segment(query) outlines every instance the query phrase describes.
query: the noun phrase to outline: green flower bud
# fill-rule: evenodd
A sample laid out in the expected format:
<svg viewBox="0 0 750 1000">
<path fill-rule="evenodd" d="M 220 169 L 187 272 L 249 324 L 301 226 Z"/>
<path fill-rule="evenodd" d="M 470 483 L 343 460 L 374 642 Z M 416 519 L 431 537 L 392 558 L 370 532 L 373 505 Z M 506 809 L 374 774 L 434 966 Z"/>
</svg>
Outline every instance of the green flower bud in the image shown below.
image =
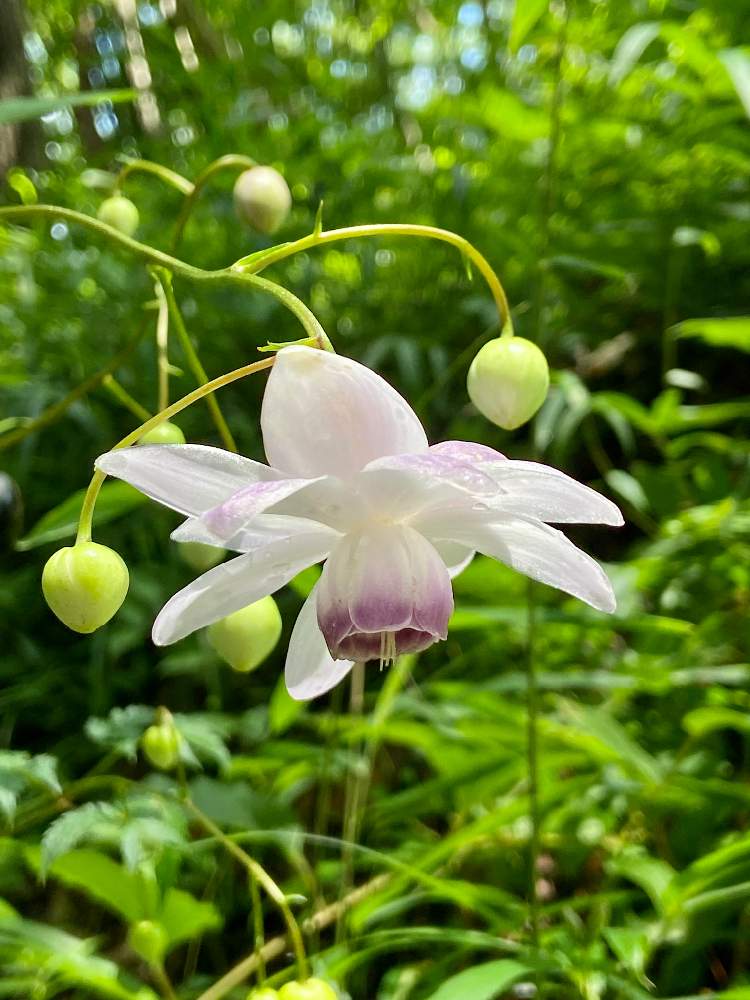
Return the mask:
<svg viewBox="0 0 750 1000">
<path fill-rule="evenodd" d="M 276 603 L 270 595 L 216 622 L 208 627 L 207 634 L 209 643 L 216 653 L 234 669 L 241 672 L 249 672 L 261 664 L 273 650 L 278 642 L 282 631 L 282 620 Z"/>
<path fill-rule="evenodd" d="M 277 991 L 270 987 L 260 987 L 250 991 L 245 1000 L 278 1000 L 279 995 Z"/>
<path fill-rule="evenodd" d="M 164 445 L 185 444 L 186 440 L 182 430 L 175 424 L 169 421 L 164 421 L 145 433 L 137 442 L 138 445 Z"/>
<path fill-rule="evenodd" d="M 467 380 L 468 393 L 476 408 L 489 420 L 507 430 L 515 429 L 529 420 L 541 406 L 546 397 L 549 385 L 549 369 L 545 356 L 535 344 L 523 338 L 513 336 L 494 339 L 483 346 L 474 359 L 470 367 Z"/>
<path fill-rule="evenodd" d="M 76 632 L 91 633 L 109 621 L 120 607 L 127 593 L 129 581 L 128 567 L 118 553 L 108 547 L 89 541 L 60 549 L 51 556 L 43 570 L 42 587 L 45 598 L 50 608 L 63 623 Z"/>
<path fill-rule="evenodd" d="M 150 965 L 157 966 L 161 964 L 168 945 L 168 933 L 162 924 L 149 920 L 141 920 L 130 927 L 128 938 L 128 943 L 131 949 Z"/>
<path fill-rule="evenodd" d="M 278 993 L 278 1000 L 339 1000 L 336 991 L 326 982 L 317 978 L 310 978 L 302 982 L 290 982 L 281 987 Z"/>
<path fill-rule="evenodd" d="M 282 175 L 272 167 L 264 166 L 257 166 L 243 172 L 237 179 L 233 192 L 236 211 L 239 218 L 261 233 L 272 234 L 282 225 L 289 213 L 292 202 L 290 190 Z"/>
<path fill-rule="evenodd" d="M 174 769 L 180 758 L 180 751 L 182 743 L 182 737 L 176 728 L 169 713 L 163 712 L 161 720 L 146 729 L 141 738 L 141 746 L 145 755 L 151 764 L 160 769 L 166 771 Z"/>
<path fill-rule="evenodd" d="M 127 236 L 132 236 L 139 224 L 139 213 L 135 204 L 127 198 L 119 194 L 115 194 L 101 203 L 97 213 L 97 218 L 102 222 L 111 226 Z"/>
<path fill-rule="evenodd" d="M 5 472 L 0 472 L 0 551 L 10 551 L 21 532 L 23 521 L 23 504 L 20 490 L 14 479 Z"/>
<path fill-rule="evenodd" d="M 200 573 L 205 572 L 218 564 L 224 559 L 226 551 L 222 548 L 199 542 L 178 542 L 178 551 L 181 558 L 190 568 Z"/>
</svg>

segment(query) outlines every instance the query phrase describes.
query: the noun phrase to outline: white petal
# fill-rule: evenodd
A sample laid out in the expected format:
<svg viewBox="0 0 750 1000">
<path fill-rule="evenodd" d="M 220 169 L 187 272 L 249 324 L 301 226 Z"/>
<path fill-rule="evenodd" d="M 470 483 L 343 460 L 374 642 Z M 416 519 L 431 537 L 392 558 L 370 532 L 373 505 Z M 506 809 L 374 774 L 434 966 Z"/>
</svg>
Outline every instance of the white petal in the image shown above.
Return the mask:
<svg viewBox="0 0 750 1000">
<path fill-rule="evenodd" d="M 303 569 L 325 558 L 330 550 L 334 533 L 328 528 L 314 528 L 303 532 L 274 539 L 205 573 L 171 598 L 160 612 L 153 626 L 152 637 L 155 644 L 166 645 L 185 637 L 199 628 L 206 626 L 278 590 Z"/>
<path fill-rule="evenodd" d="M 302 489 L 320 480 L 296 479 L 281 479 L 251 484 L 238 491 L 219 505 L 204 513 L 202 519 L 213 534 L 219 538 L 230 539 L 256 517 L 280 502 L 291 497 Z"/>
<path fill-rule="evenodd" d="M 392 469 L 412 473 L 421 480 L 432 478 L 478 496 L 498 494 L 497 482 L 479 467 L 459 458 L 430 449 L 428 452 L 384 457 L 368 464 L 367 470 Z"/>
<path fill-rule="evenodd" d="M 238 552 L 247 552 L 252 551 L 270 542 L 298 534 L 303 534 L 312 530 L 321 531 L 328 530 L 326 526 L 308 519 L 272 514 L 260 514 L 246 527 L 238 531 L 234 537 L 227 539 L 219 537 L 211 531 L 203 518 L 189 518 L 171 533 L 172 540 L 178 542 L 199 542 L 224 548 L 229 548 Z M 340 538 L 340 534 L 331 528 L 330 535 L 332 545 Z"/>
<path fill-rule="evenodd" d="M 99 457 L 95 464 L 98 469 L 127 482 L 151 498 L 185 515 L 198 515 L 221 503 L 234 493 L 252 483 L 279 478 L 279 473 L 265 465 L 221 449 L 199 445 L 181 445 L 141 446 L 114 450 Z"/>
<path fill-rule="evenodd" d="M 615 504 L 597 492 L 555 469 L 538 463 L 506 460 L 481 465 L 481 469 L 495 480 L 505 495 L 492 505 L 494 509 L 530 516 L 547 522 L 562 523 L 587 523 L 620 526 L 624 523 L 623 516 Z"/>
<path fill-rule="evenodd" d="M 379 375 L 353 360 L 329 352 L 306 347 L 294 346 L 279 351 L 265 390 L 261 415 L 261 423 L 266 454 L 271 464 L 291 475 L 311 478 L 325 474 L 349 477 L 374 459 L 387 455 L 424 451 L 427 447 L 426 435 L 416 415 L 406 401 Z"/>
<path fill-rule="evenodd" d="M 370 517 L 375 520 L 408 521 L 435 509 L 458 507 L 469 509 L 479 506 L 486 507 L 485 496 L 477 497 L 463 486 L 453 483 L 450 478 L 432 475 L 409 468 L 377 468 L 371 465 L 352 479 L 352 486 L 365 505 Z M 493 486 L 496 493 L 500 489 Z"/>
<path fill-rule="evenodd" d="M 445 539 L 459 542 L 508 565 L 527 576 L 566 592 L 603 611 L 610 612 L 615 610 L 616 602 L 610 581 L 598 563 L 577 547 L 559 531 L 533 519 L 519 516 L 503 516 L 493 522 L 490 514 L 449 513 L 428 516 L 418 526 L 429 538 Z"/>
<path fill-rule="evenodd" d="M 473 549 L 470 549 L 460 543 L 442 540 L 433 540 L 433 544 L 447 567 L 450 577 L 453 579 L 462 573 L 472 561 L 476 553 Z"/>
<path fill-rule="evenodd" d="M 316 586 L 306 600 L 297 619 L 290 639 L 285 666 L 285 682 L 290 695 L 296 700 L 310 700 L 330 690 L 348 674 L 354 664 L 348 660 L 335 660 L 331 657 L 317 622 L 316 606 L 317 596 Z"/>
<path fill-rule="evenodd" d="M 505 460 L 505 455 L 488 446 L 474 442 L 448 440 L 430 446 L 429 452 L 444 455 L 469 464 L 478 464 L 483 462 Z"/>
</svg>

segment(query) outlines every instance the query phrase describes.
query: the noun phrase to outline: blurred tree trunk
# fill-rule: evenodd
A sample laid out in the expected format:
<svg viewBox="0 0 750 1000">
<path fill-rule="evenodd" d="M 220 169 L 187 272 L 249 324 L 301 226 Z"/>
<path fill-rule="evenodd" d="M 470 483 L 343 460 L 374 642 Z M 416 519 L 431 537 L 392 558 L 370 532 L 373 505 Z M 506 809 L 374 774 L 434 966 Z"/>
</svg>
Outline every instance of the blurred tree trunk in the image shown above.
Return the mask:
<svg viewBox="0 0 750 1000">
<path fill-rule="evenodd" d="M 26 21 L 23 0 L 0 0 L 0 100 L 31 95 L 31 88 L 23 45 L 23 34 Z M 38 160 L 40 137 L 39 127 L 35 121 L 0 126 L 0 175 L 4 175 L 10 167 L 17 163 L 33 164 Z"/>
</svg>

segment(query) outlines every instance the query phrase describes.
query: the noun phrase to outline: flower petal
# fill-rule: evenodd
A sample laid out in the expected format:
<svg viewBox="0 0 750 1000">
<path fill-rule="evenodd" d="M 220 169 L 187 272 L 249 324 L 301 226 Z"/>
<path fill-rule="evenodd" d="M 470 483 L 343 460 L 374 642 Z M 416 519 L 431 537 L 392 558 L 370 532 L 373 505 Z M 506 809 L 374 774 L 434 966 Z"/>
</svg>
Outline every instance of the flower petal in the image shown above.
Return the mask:
<svg viewBox="0 0 750 1000">
<path fill-rule="evenodd" d="M 308 519 L 272 514 L 261 514 L 248 525 L 238 530 L 234 536 L 226 538 L 219 537 L 211 531 L 204 518 L 188 518 L 170 534 L 171 540 L 178 542 L 199 542 L 233 550 L 237 552 L 247 552 L 252 551 L 272 541 L 315 530 L 326 530 L 326 526 Z M 341 535 L 332 529 L 330 535 L 333 545 Z"/>
<path fill-rule="evenodd" d="M 245 487 L 234 494 L 222 503 L 203 514 L 202 519 L 210 531 L 219 538 L 231 538 L 256 517 L 279 502 L 292 496 L 310 484 L 320 480 L 296 479 L 281 479 L 256 483 Z"/>
<path fill-rule="evenodd" d="M 417 641 L 421 648 L 446 637 L 448 620 L 454 608 L 449 574 L 438 553 L 428 540 L 407 525 L 373 525 L 362 531 L 346 535 L 332 551 L 319 582 L 317 603 L 318 621 L 333 656 L 341 653 L 363 659 L 383 653 L 380 643 L 381 636 L 396 635 L 396 651 L 403 651 L 399 644 L 399 638 Z"/>
<path fill-rule="evenodd" d="M 430 446 L 429 452 L 446 456 L 468 464 L 478 464 L 483 462 L 504 460 L 505 456 L 491 447 L 474 442 L 448 440 Z"/>
<path fill-rule="evenodd" d="M 442 540 L 433 540 L 432 543 L 445 564 L 451 578 L 453 579 L 462 573 L 472 561 L 476 553 L 473 549 L 470 549 L 460 543 Z"/>
<path fill-rule="evenodd" d="M 367 465 L 366 471 L 392 469 L 411 473 L 423 480 L 430 477 L 478 496 L 498 494 L 498 486 L 494 479 L 476 466 L 465 460 L 430 449 L 428 452 L 404 455 L 389 456 L 375 460 Z"/>
<path fill-rule="evenodd" d="M 546 522 L 563 523 L 585 523 L 621 526 L 624 522 L 621 512 L 615 504 L 594 490 L 580 483 L 554 468 L 533 462 L 505 460 L 481 465 L 482 470 L 494 479 L 504 494 L 498 501 L 491 503 L 494 509 L 531 516 Z"/>
<path fill-rule="evenodd" d="M 153 626 L 152 637 L 155 644 L 166 645 L 185 637 L 199 628 L 206 626 L 278 590 L 303 569 L 325 558 L 330 550 L 334 534 L 329 528 L 318 527 L 306 529 L 299 533 L 282 535 L 208 571 L 171 598 L 160 612 Z"/>
<path fill-rule="evenodd" d="M 335 660 L 331 657 L 324 638 L 318 625 L 316 608 L 317 585 L 309 595 L 300 612 L 290 638 L 285 667 L 285 680 L 288 693 L 296 700 L 309 700 L 327 692 L 342 680 L 352 668 L 353 662 L 349 660 Z"/>
<path fill-rule="evenodd" d="M 95 464 L 97 469 L 127 482 L 154 500 L 186 515 L 198 515 L 221 503 L 234 493 L 252 483 L 279 478 L 279 473 L 265 465 L 220 449 L 198 444 L 141 446 L 113 450 L 99 457 Z"/>
<path fill-rule="evenodd" d="M 534 519 L 520 516 L 498 516 L 491 513 L 470 514 L 458 512 L 446 514 L 429 516 L 420 522 L 419 529 L 430 538 L 451 540 L 469 546 L 486 555 L 503 562 L 527 576 L 568 593 L 603 611 L 613 612 L 617 606 L 610 581 L 598 563 L 577 547 L 558 530 Z"/>
<path fill-rule="evenodd" d="M 279 351 L 267 384 L 261 412 L 261 423 L 266 454 L 271 464 L 294 476 L 314 477 L 325 474 L 349 477 L 374 459 L 387 455 L 427 450 L 426 435 L 416 415 L 406 401 L 379 375 L 355 361 L 329 352 L 301 346 L 292 346 Z"/>
</svg>

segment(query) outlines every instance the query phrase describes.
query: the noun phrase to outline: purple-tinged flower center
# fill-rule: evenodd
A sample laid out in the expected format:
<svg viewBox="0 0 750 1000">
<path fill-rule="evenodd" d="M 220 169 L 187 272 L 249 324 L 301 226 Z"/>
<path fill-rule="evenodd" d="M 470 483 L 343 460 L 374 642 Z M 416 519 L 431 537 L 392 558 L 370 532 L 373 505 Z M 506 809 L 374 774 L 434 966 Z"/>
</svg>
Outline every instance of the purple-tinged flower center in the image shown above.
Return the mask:
<svg viewBox="0 0 750 1000">
<path fill-rule="evenodd" d="M 366 660 L 379 659 L 382 663 L 389 662 L 402 653 L 420 651 L 447 636 L 448 620 L 454 608 L 449 574 L 437 551 L 422 535 L 406 525 L 372 525 L 358 532 L 346 535 L 331 553 L 318 586 L 317 612 L 318 622 L 332 656 L 336 659 Z"/>
</svg>

